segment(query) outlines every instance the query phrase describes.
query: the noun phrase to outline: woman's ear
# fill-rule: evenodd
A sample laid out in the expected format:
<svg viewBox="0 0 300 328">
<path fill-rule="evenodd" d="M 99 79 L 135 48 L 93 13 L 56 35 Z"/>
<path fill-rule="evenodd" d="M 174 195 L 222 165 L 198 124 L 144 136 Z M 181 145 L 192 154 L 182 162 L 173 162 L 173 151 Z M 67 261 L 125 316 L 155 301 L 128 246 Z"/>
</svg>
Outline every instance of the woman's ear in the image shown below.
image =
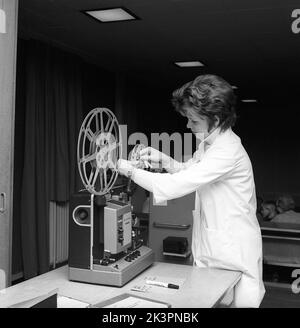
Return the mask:
<svg viewBox="0 0 300 328">
<path fill-rule="evenodd" d="M 219 117 L 215 115 L 214 117 L 215 121 L 214 127 L 217 128 L 219 126 L 220 122 L 220 121 Z"/>
</svg>

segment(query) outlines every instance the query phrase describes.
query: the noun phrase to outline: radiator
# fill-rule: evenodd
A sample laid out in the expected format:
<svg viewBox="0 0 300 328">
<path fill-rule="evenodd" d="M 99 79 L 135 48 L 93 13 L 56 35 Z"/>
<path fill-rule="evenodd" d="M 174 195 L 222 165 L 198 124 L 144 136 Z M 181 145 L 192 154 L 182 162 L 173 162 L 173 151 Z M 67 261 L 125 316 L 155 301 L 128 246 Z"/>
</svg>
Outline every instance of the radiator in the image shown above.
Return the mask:
<svg viewBox="0 0 300 328">
<path fill-rule="evenodd" d="M 69 214 L 69 202 L 54 202 L 50 201 L 49 210 L 49 246 L 50 264 L 54 269 L 56 265 L 67 261 L 68 259 L 68 236 Z"/>
</svg>

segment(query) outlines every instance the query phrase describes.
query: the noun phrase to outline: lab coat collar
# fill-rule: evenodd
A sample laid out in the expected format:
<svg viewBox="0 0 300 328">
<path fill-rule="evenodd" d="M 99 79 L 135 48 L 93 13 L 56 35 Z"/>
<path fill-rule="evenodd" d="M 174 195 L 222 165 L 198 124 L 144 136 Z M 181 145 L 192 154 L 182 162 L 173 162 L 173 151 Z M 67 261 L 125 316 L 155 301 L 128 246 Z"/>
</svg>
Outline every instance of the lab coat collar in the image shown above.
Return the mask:
<svg viewBox="0 0 300 328">
<path fill-rule="evenodd" d="M 220 134 L 221 132 L 221 128 L 219 127 L 217 128 L 203 140 L 207 145 L 211 145 Z"/>
<path fill-rule="evenodd" d="M 210 134 L 204 139 L 200 141 L 198 148 L 199 149 L 204 146 L 205 148 L 206 149 L 210 147 L 216 139 L 221 133 L 221 129 L 222 128 L 218 127 Z"/>
</svg>

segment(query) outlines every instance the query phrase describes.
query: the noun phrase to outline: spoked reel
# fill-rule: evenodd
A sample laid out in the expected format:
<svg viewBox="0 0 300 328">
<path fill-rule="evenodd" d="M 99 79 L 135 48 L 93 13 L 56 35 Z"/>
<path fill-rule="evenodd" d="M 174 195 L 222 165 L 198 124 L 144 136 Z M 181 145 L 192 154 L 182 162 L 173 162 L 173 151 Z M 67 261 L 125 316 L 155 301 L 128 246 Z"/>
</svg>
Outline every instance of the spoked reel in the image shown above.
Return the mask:
<svg viewBox="0 0 300 328">
<path fill-rule="evenodd" d="M 113 112 L 106 108 L 95 108 L 87 115 L 82 124 L 78 138 L 77 151 L 77 159 L 80 176 L 84 185 L 88 191 L 96 195 L 103 195 L 109 192 L 116 180 L 118 175 L 117 166 L 118 159 L 121 157 L 122 151 L 121 134 L 118 122 Z"/>
<path fill-rule="evenodd" d="M 129 154 L 128 159 L 130 161 L 135 162 L 139 162 L 136 165 L 137 168 L 144 169 L 145 167 L 145 166 L 144 162 L 140 160 L 140 151 L 145 148 L 146 148 L 146 146 L 142 144 L 136 144 Z"/>
</svg>

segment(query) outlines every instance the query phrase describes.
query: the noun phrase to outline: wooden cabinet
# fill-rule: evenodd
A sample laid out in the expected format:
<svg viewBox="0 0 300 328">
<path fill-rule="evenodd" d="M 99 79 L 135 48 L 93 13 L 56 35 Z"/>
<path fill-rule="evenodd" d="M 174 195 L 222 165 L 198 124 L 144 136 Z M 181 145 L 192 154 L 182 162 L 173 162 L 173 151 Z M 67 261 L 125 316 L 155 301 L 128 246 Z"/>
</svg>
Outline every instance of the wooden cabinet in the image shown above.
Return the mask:
<svg viewBox="0 0 300 328">
<path fill-rule="evenodd" d="M 191 252 L 192 230 L 193 220 L 192 211 L 194 210 L 195 200 L 195 193 L 192 193 L 183 197 L 167 201 L 166 205 L 155 205 L 153 202 L 153 194 L 150 195 L 150 209 L 149 232 L 149 247 L 153 249 L 156 261 L 173 263 L 184 264 L 192 264 L 193 262 Z M 185 237 L 188 241 L 188 248 L 186 254 L 177 253 L 172 255 L 170 253 L 164 254 L 163 249 L 163 240 L 168 237 Z"/>
</svg>

